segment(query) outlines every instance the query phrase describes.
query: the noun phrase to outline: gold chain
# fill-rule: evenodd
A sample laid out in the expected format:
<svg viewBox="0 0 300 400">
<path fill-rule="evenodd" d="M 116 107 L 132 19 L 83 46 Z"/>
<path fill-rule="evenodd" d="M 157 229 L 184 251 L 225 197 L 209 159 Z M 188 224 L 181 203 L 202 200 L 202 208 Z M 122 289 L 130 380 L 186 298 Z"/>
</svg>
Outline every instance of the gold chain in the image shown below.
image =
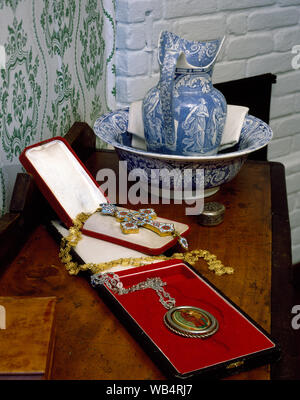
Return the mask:
<svg viewBox="0 0 300 400">
<path fill-rule="evenodd" d="M 192 265 L 194 265 L 201 257 L 207 262 L 209 270 L 214 271 L 215 275 L 231 274 L 235 271 L 233 268 L 224 266 L 221 261 L 217 259 L 216 255 L 212 254 L 206 250 L 197 249 L 184 253 L 175 253 L 169 257 L 163 255 L 157 256 L 146 256 L 138 258 L 122 258 L 108 262 L 102 263 L 87 263 L 79 265 L 78 263 L 72 260 L 71 252 L 72 248 L 76 247 L 82 236 L 81 229 L 84 223 L 93 213 L 80 213 L 73 221 L 73 225 L 69 230 L 69 235 L 63 238 L 62 237 L 59 255 L 60 259 L 64 263 L 69 274 L 76 275 L 81 271 L 85 271 L 90 270 L 93 274 L 105 271 L 117 265 L 138 267 L 154 261 L 161 260 L 180 259 Z M 99 211 L 98 208 L 95 212 Z"/>
</svg>

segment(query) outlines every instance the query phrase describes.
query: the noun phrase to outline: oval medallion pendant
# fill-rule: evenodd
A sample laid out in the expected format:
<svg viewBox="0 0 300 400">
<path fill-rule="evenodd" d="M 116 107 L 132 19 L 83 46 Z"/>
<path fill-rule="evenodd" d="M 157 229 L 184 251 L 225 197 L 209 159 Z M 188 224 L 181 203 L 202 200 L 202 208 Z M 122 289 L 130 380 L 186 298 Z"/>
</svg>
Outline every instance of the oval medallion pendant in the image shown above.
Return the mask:
<svg viewBox="0 0 300 400">
<path fill-rule="evenodd" d="M 217 332 L 219 325 L 217 319 L 213 315 L 206 311 L 197 307 L 187 306 L 180 306 L 171 308 L 164 316 L 164 321 L 167 327 L 173 332 L 182 336 L 193 338 L 205 338 L 210 336 Z"/>
</svg>

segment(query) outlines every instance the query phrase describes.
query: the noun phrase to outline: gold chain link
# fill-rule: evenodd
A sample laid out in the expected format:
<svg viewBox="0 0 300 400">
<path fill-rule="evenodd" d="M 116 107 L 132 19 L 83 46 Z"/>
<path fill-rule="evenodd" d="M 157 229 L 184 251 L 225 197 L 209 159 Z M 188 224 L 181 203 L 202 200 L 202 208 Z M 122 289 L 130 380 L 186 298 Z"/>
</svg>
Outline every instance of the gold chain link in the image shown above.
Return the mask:
<svg viewBox="0 0 300 400">
<path fill-rule="evenodd" d="M 217 259 L 216 255 L 212 254 L 206 250 L 197 249 L 184 253 L 175 253 L 169 257 L 163 255 L 157 256 L 146 256 L 138 258 L 120 258 L 109 262 L 101 263 L 87 263 L 79 265 L 78 263 L 72 260 L 71 252 L 72 248 L 76 247 L 82 236 L 81 229 L 84 223 L 93 213 L 80 213 L 73 221 L 72 227 L 70 227 L 68 236 L 62 238 L 59 255 L 62 262 L 65 266 L 69 274 L 76 275 L 81 271 L 85 271 L 89 270 L 93 274 L 102 272 L 118 265 L 138 267 L 146 264 L 150 262 L 161 260 L 180 259 L 194 266 L 201 257 L 207 262 L 209 270 L 213 271 L 216 275 L 231 274 L 235 271 L 233 268 L 224 266 L 221 261 Z M 95 212 L 99 211 L 101 209 L 97 209 Z"/>
</svg>

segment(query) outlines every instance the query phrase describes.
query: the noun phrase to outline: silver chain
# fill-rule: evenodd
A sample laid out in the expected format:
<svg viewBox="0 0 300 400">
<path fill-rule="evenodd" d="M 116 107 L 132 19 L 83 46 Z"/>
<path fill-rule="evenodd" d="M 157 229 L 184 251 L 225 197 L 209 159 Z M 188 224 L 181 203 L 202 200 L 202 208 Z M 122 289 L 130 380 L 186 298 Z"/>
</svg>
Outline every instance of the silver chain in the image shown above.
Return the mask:
<svg viewBox="0 0 300 400">
<path fill-rule="evenodd" d="M 104 284 L 110 289 L 114 292 L 120 295 L 126 294 L 141 290 L 148 289 L 148 288 L 152 289 L 156 292 L 159 297 L 160 303 L 168 310 L 175 307 L 176 300 L 170 296 L 170 294 L 165 291 L 163 287 L 167 284 L 157 277 L 152 278 L 148 278 L 144 281 L 134 285 L 128 288 L 124 288 L 119 276 L 116 273 L 111 276 L 107 273 L 102 274 L 100 273 L 91 276 L 91 283 L 93 287 L 96 287 Z"/>
</svg>

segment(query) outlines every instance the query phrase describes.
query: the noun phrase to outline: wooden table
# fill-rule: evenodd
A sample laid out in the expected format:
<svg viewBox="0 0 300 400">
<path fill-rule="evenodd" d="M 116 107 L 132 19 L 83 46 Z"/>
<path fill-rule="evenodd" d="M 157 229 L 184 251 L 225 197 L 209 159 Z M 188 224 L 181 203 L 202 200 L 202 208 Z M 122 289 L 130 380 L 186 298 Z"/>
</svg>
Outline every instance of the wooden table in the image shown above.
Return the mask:
<svg viewBox="0 0 300 400">
<path fill-rule="evenodd" d="M 294 299 L 291 288 L 290 236 L 283 165 L 277 163 L 248 161 L 233 181 L 222 186 L 221 190 L 206 200 L 222 202 L 226 207 L 224 223 L 215 227 L 203 227 L 198 224 L 196 216 L 185 216 L 185 205 L 156 205 L 155 209 L 160 216 L 188 223 L 191 227 L 189 242 L 191 249 L 202 248 L 216 254 L 223 263 L 234 268 L 234 275 L 217 276 L 208 270 L 205 262 L 201 261 L 195 266 L 200 272 L 278 340 L 283 350 L 282 359 L 271 367 L 267 365 L 235 376 L 229 379 L 294 379 L 298 373 L 299 364 L 294 344 L 296 337 L 290 326 L 290 312 Z M 10 212 L 0 222 L 0 236 L 6 246 L 14 248 L 11 242 L 13 232 L 25 241 L 23 247 L 17 255 L 2 248 L 0 255 L 7 265 L 1 269 L 0 284 L 0 295 L 57 296 L 57 326 L 52 379 L 165 379 L 159 369 L 144 352 L 103 302 L 84 276 L 69 276 L 58 258 L 59 245 L 40 222 L 37 208 L 34 212 L 28 203 L 32 197 L 32 181 L 21 180 L 28 194 L 26 200 L 15 191 Z M 87 166 L 94 175 L 102 167 L 118 168 L 116 155 L 112 152 L 94 152 L 91 156 L 86 152 L 83 158 L 88 158 Z M 76 148 L 80 142 L 72 130 L 68 138 Z M 31 233 L 24 239 L 24 230 Z M 80 152 L 84 150 L 81 142 Z"/>
</svg>

